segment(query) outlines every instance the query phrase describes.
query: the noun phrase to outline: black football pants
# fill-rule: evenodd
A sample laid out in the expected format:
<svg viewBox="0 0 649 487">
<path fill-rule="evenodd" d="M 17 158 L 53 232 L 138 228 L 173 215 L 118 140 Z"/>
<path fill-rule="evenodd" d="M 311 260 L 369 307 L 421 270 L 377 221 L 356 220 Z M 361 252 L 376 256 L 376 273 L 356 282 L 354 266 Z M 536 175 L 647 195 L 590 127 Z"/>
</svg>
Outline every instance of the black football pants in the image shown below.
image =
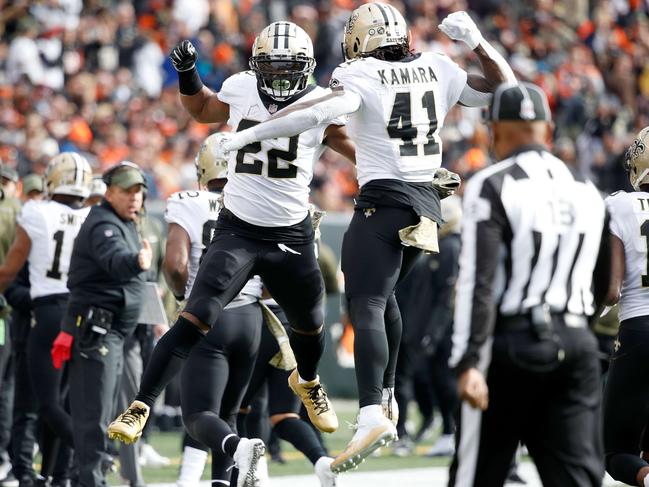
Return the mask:
<svg viewBox="0 0 649 487">
<path fill-rule="evenodd" d="M 642 448 L 641 439 L 645 431 L 649 414 L 649 316 L 641 316 L 622 321 L 611 359 L 604 395 L 604 444 L 607 472 L 615 479 L 630 485 L 637 485 L 636 476 L 640 468 L 649 466 L 640 456 Z"/>
</svg>

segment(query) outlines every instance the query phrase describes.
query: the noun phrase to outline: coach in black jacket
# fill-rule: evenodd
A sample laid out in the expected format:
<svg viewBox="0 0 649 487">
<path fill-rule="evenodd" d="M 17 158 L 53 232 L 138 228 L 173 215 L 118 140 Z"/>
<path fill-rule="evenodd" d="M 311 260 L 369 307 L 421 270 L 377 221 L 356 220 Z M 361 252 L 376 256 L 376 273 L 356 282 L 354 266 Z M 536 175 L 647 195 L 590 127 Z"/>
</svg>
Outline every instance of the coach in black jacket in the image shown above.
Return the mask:
<svg viewBox="0 0 649 487">
<path fill-rule="evenodd" d="M 151 266 L 151 248 L 146 240 L 140 241 L 136 225 L 142 207 L 146 185 L 143 174 L 135 164 L 124 162 L 110 169 L 102 178 L 109 188 L 101 204 L 92 208 L 75 241 L 72 254 L 68 283 L 70 295 L 66 316 L 52 350 L 52 358 L 56 368 L 70 358 L 70 399 L 74 430 L 75 456 L 79 471 L 79 486 L 98 487 L 107 485 L 101 466 L 108 458 L 105 432 L 113 411 L 123 365 L 123 340 L 134 332 L 141 309 L 145 272 Z"/>
</svg>

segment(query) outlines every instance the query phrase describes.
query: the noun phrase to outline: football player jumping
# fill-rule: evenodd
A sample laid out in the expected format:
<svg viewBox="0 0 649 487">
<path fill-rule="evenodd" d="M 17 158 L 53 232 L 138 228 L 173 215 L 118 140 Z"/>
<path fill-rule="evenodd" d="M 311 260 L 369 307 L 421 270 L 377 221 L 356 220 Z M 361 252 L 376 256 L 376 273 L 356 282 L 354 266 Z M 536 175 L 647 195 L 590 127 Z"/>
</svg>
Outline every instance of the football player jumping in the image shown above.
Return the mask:
<svg viewBox="0 0 649 487">
<path fill-rule="evenodd" d="M 289 137 L 253 143 L 233 152 L 229 157 L 228 182 L 224 189 L 224 207 L 219 213 L 215 237 L 204 256 L 185 309 L 174 326 L 159 340 L 144 374 L 137 400 L 108 427 L 109 436 L 133 442 L 139 437 L 148 416 L 149 409 L 164 387 L 177 372 L 192 348 L 215 323 L 222 310 L 239 292 L 252 275 L 260 275 L 269 291 L 285 311 L 291 325 L 290 343 L 299 365 L 290 378 L 291 387 L 302 400 L 314 425 L 324 432 L 332 432 L 339 426 L 336 416 L 317 375 L 317 368 L 324 346 L 323 307 L 323 282 L 314 251 L 314 233 L 308 213 L 308 198 L 314 163 L 327 145 L 353 160 L 354 151 L 341 126 L 344 122 L 336 117 Z M 226 122 L 237 130 L 243 130 L 267 119 L 275 112 L 296 102 L 314 100 L 330 94 L 330 90 L 307 84 L 315 65 L 311 40 L 301 28 L 291 22 L 276 22 L 266 27 L 255 40 L 250 64 L 251 70 L 234 75 L 225 81 L 220 92 L 216 93 L 203 86 L 195 66 L 197 55 L 190 41 L 183 41 L 172 51 L 171 58 L 179 75 L 179 86 L 183 105 L 196 120 L 206 123 Z"/>
<path fill-rule="evenodd" d="M 478 56 L 485 76 L 468 75 L 446 56 L 431 52 L 411 52 L 408 27 L 401 13 L 392 6 L 377 2 L 363 5 L 352 12 L 344 30 L 343 51 L 347 60 L 334 71 L 330 86 L 333 92 L 318 100 L 306 100 L 278 113 L 273 119 L 227 136 L 217 148 L 223 154 L 252 146 L 260 140 L 294 136 L 342 115 L 349 115 L 349 135 L 356 145 L 357 174 L 361 189 L 352 221 L 343 241 L 342 262 L 348 306 L 356 338 L 354 348 L 360 407 L 358 429 L 346 449 L 332 464 L 333 471 L 343 471 L 356 466 L 375 449 L 394 440 L 397 434 L 392 421 L 398 413 L 391 401 L 397 351 L 400 341 L 401 323 L 398 311 L 392 303 L 394 287 L 408 271 L 422 249 L 437 252 L 437 225 L 440 221 L 440 194 L 431 183 L 442 161 L 442 143 L 439 134 L 448 110 L 457 103 L 467 106 L 483 106 L 489 103 L 492 91 L 503 82 L 516 82 L 513 72 L 501 55 L 487 42 L 466 12 L 456 12 L 445 18 L 439 28 L 452 39 L 465 42 Z M 395 313 L 385 313 L 392 307 Z"/>
</svg>

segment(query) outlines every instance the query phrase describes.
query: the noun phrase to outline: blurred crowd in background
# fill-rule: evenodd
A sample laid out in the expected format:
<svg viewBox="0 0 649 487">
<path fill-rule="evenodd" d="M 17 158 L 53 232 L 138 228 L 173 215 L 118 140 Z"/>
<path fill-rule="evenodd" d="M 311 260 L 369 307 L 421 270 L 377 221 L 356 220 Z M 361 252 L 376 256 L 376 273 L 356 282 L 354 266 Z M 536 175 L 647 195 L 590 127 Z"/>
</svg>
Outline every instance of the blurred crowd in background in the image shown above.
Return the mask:
<svg viewBox="0 0 649 487">
<path fill-rule="evenodd" d="M 325 86 L 334 68 L 342 61 L 340 45 L 343 24 L 359 0 L 95 0 L 0 0 L 0 159 L 23 175 L 43 172 L 50 157 L 63 150 L 84 152 L 97 173 L 122 160 L 132 160 L 145 169 L 149 182 L 149 198 L 165 198 L 174 191 L 195 186 L 193 159 L 204 137 L 220 128 L 192 122 L 178 101 L 177 77 L 166 55 L 179 40 L 190 38 L 199 51 L 198 69 L 206 85 L 217 91 L 228 76 L 246 68 L 255 35 L 269 22 L 287 18 L 303 27 L 314 40 L 316 62 L 315 81 Z M 436 27 L 449 12 L 469 9 L 485 36 L 504 52 L 519 78 L 537 82 L 548 93 L 556 124 L 555 151 L 567 162 L 580 167 L 605 193 L 624 188 L 627 183 L 621 164 L 624 149 L 637 131 L 649 123 L 649 4 L 646 0 L 530 0 L 511 2 L 500 0 L 403 0 L 390 2 L 404 13 L 411 26 L 413 50 L 441 50 L 469 71 L 477 69 L 475 56 L 463 44 L 451 41 Z M 480 110 L 455 108 L 448 116 L 443 132 L 444 165 L 464 176 L 490 163 L 488 130 Z M 312 184 L 314 202 L 328 211 L 350 211 L 357 189 L 353 167 L 330 151 L 318 162 Z"/>
</svg>

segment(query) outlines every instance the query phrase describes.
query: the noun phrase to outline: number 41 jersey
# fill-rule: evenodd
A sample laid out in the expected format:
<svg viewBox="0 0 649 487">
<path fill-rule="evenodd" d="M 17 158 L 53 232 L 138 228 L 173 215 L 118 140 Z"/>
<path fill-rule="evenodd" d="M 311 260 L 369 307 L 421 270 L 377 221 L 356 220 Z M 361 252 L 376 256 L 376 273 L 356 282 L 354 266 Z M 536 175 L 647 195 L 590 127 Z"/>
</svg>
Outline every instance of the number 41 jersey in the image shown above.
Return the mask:
<svg viewBox="0 0 649 487">
<path fill-rule="evenodd" d="M 228 157 L 228 182 L 224 190 L 224 206 L 239 218 L 251 224 L 264 227 L 277 227 L 294 225 L 305 219 L 308 212 L 309 185 L 313 175 L 313 165 L 324 150 L 323 141 L 325 129 L 331 124 L 342 125 L 343 121 L 338 119 L 312 128 L 292 137 L 267 140 L 250 144 Z M 228 124 L 236 131 L 241 131 L 268 119 L 280 108 L 290 108 L 290 104 L 279 105 L 268 100 L 264 104 L 257 88 L 257 80 L 252 70 L 232 75 L 224 83 L 217 97 L 230 107 Z M 293 103 L 300 103 L 326 96 L 330 90 L 310 85 Z"/>
<path fill-rule="evenodd" d="M 605 202 L 610 215 L 610 232 L 620 239 L 624 245 L 625 267 L 621 294 L 619 316 L 621 321 L 638 316 L 649 315 L 649 267 L 648 263 L 649 239 L 649 193 L 643 192 L 634 192 L 628 193 L 621 191 L 606 198 Z"/>
<path fill-rule="evenodd" d="M 334 70 L 330 84 L 332 90 L 342 89 L 358 94 L 361 99 L 361 107 L 348 118 L 347 133 L 356 145 L 356 161 L 359 186 L 376 179 L 395 179 L 408 182 L 425 182 L 431 180 L 435 170 L 441 166 L 442 142 L 438 134 L 447 113 L 458 101 L 467 81 L 467 73 L 447 57 L 439 53 L 425 52 L 409 57 L 402 61 L 385 61 L 374 58 L 361 58 L 343 63 Z"/>
<path fill-rule="evenodd" d="M 76 209 L 66 205 L 51 201 L 28 201 L 23 208 L 17 219 L 17 223 L 24 229 L 31 241 L 31 247 L 28 259 L 30 283 L 30 292 L 32 299 L 44 296 L 68 293 L 67 283 L 70 260 L 74 242 L 81 226 L 90 211 L 89 207 Z"/>
</svg>

